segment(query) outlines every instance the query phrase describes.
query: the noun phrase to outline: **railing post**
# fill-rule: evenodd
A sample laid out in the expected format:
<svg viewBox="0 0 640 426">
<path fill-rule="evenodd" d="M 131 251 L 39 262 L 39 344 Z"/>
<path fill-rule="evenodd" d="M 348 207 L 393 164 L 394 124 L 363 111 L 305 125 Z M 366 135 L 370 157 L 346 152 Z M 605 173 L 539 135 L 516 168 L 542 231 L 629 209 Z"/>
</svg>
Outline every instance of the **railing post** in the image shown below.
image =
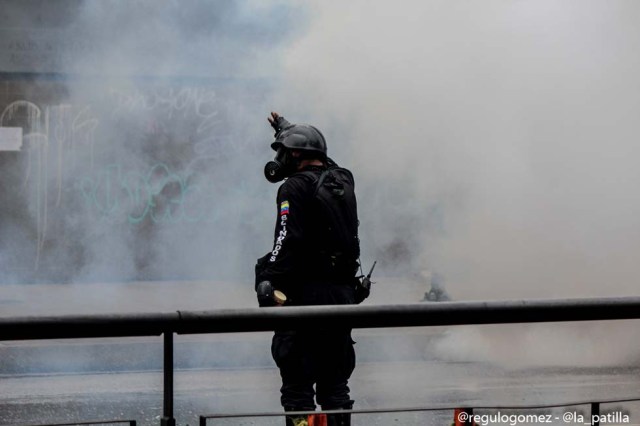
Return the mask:
<svg viewBox="0 0 640 426">
<path fill-rule="evenodd" d="M 161 420 L 161 426 L 175 426 L 176 422 L 173 411 L 173 378 L 174 374 L 173 345 L 173 331 L 164 331 L 164 367 L 163 371 L 164 377 L 163 416 Z"/>
<path fill-rule="evenodd" d="M 472 426 L 476 423 L 473 420 L 473 408 L 464 408 L 464 410 L 467 414 L 467 419 L 465 423 L 464 422 L 465 426 Z"/>
<path fill-rule="evenodd" d="M 599 418 L 600 414 L 600 403 L 596 402 L 592 403 L 591 404 L 591 425 L 594 426 L 599 426 L 600 424 Z"/>
</svg>

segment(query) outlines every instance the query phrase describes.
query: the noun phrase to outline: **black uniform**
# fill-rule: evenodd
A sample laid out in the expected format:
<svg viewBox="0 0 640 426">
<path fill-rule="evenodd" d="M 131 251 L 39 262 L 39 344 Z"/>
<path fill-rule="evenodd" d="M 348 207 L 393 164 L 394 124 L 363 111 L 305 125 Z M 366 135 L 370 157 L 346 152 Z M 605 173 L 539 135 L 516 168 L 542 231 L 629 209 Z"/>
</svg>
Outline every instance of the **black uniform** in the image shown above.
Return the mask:
<svg viewBox="0 0 640 426">
<path fill-rule="evenodd" d="M 318 182 L 327 167 L 309 166 L 303 170 L 290 176 L 279 188 L 277 199 L 278 216 L 275 230 L 273 250 L 259 260 L 256 269 L 256 283 L 266 280 L 271 281 L 275 288 L 284 292 L 290 305 L 355 304 L 355 279 L 359 247 L 356 236 L 357 253 L 352 251 L 346 256 L 335 252 L 332 241 L 331 221 L 327 218 L 328 214 L 314 195 Z M 349 396 L 348 380 L 355 366 L 355 356 L 350 329 L 323 328 L 322 323 L 316 329 L 299 331 L 276 331 L 272 343 L 272 354 L 282 376 L 281 401 L 285 410 L 315 410 L 313 385 L 316 384 L 317 402 L 325 409 L 351 408 L 353 402 Z M 353 197 L 351 211 L 355 210 L 355 197 L 353 193 L 353 179 L 347 169 L 338 169 L 351 179 L 347 197 Z M 334 210 L 337 215 L 349 214 L 337 203 Z"/>
</svg>

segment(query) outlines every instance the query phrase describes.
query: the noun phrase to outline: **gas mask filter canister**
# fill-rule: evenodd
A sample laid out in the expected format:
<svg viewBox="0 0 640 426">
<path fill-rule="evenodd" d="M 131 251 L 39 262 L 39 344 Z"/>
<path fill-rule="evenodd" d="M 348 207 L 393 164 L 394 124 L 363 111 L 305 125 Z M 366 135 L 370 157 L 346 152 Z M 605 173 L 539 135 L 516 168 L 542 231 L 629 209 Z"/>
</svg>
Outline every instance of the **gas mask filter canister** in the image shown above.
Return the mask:
<svg viewBox="0 0 640 426">
<path fill-rule="evenodd" d="M 270 161 L 265 164 L 264 171 L 265 178 L 272 183 L 276 183 L 281 181 L 290 175 L 294 167 L 293 160 L 288 152 L 286 148 L 280 147 L 277 152 L 274 160 Z"/>
</svg>

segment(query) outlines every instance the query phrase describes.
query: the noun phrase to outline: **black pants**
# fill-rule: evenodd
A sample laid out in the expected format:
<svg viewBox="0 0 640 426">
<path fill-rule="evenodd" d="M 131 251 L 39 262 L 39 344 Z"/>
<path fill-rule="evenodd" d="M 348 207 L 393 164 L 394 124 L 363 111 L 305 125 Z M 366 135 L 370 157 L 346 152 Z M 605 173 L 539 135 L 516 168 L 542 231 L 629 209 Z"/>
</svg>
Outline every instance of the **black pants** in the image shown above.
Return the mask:
<svg viewBox="0 0 640 426">
<path fill-rule="evenodd" d="M 351 330 L 330 331 L 324 330 L 312 331 L 276 331 L 272 341 L 272 355 L 279 369 L 282 378 L 281 397 L 282 406 L 287 410 L 303 411 L 315 409 L 314 394 L 319 405 L 324 409 L 350 408 L 353 403 L 349 395 L 348 381 L 355 367 L 355 354 L 351 337 Z"/>
</svg>

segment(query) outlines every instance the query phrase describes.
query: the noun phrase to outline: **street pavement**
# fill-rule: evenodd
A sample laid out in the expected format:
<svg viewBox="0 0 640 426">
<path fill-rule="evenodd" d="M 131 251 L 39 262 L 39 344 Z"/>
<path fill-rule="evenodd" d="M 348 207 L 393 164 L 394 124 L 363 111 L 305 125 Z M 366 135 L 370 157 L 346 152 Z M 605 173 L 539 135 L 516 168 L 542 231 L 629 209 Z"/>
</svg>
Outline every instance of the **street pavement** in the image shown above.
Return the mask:
<svg viewBox="0 0 640 426">
<path fill-rule="evenodd" d="M 639 395 L 640 368 L 636 366 L 604 367 L 507 367 L 483 361 L 451 361 L 436 352 L 439 341 L 446 338 L 447 330 L 415 329 L 404 336 L 390 340 L 392 346 L 376 348 L 374 342 L 384 342 L 395 330 L 358 330 L 353 332 L 360 361 L 350 382 L 357 409 L 377 409 L 381 408 L 482 406 L 499 407 L 621 399 Z M 57 371 L 11 372 L 0 375 L 0 425 L 77 422 L 87 420 L 133 419 L 140 425 L 158 425 L 162 410 L 162 373 L 157 365 L 138 365 L 136 370 L 93 371 L 91 364 L 80 365 L 74 361 L 75 367 Z M 181 365 L 175 375 L 175 415 L 179 425 L 196 425 L 199 415 L 229 413 L 250 413 L 279 411 L 279 373 L 270 362 L 249 363 L 246 354 L 239 357 L 245 359 L 243 366 L 206 365 L 206 354 L 216 347 L 223 351 L 237 348 L 235 339 L 204 336 L 199 345 L 195 335 L 176 339 L 176 353 L 183 344 L 191 344 L 193 353 L 202 348 L 201 367 Z M 441 411 L 354 415 L 354 425 L 405 425 L 450 424 L 454 412 L 448 409 Z M 153 342 L 127 339 L 122 343 L 113 338 L 114 353 L 104 344 L 101 358 L 118 360 L 123 347 L 129 347 L 129 353 L 161 352 Z M 269 334 L 236 335 L 250 343 L 246 348 L 256 354 L 256 360 L 265 360 L 268 355 Z M 268 425 L 282 424 L 278 418 L 235 418 L 227 420 L 211 419 L 209 425 L 253 424 Z M 637 403 L 605 404 L 602 409 L 622 411 L 631 416 L 632 424 L 640 423 L 640 407 Z M 588 416 L 588 405 L 561 409 L 536 411 L 558 415 L 568 410 L 576 410 Z M 85 348 L 81 341 L 68 342 L 73 351 L 80 354 Z M 393 353 L 402 353 L 399 360 L 389 359 Z M 45 352 L 46 342 L 40 342 L 39 350 Z M 529 413 L 533 411 L 516 410 L 509 413 Z M 59 348 L 61 342 L 53 342 L 53 346 Z M 43 354 L 43 363 L 50 357 Z M 31 355 L 30 362 L 37 360 Z"/>
</svg>

